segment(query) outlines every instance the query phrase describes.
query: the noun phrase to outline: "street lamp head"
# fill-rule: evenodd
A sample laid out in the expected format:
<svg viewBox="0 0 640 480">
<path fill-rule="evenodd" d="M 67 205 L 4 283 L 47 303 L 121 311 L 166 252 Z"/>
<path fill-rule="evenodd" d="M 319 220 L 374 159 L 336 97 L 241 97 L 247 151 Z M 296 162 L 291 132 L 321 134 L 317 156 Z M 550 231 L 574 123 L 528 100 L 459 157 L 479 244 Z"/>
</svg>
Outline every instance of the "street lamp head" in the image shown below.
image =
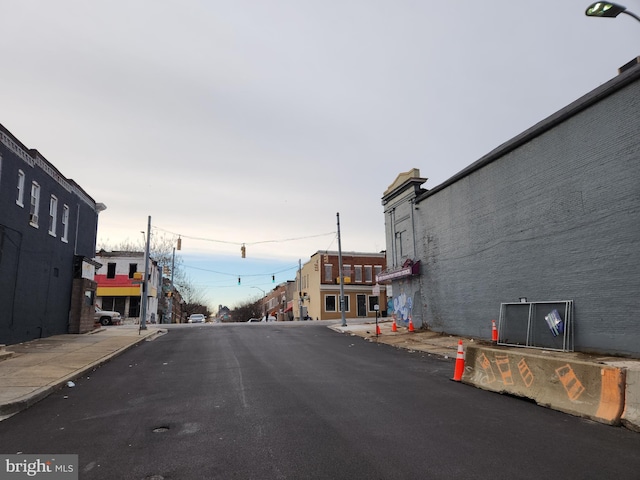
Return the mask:
<svg viewBox="0 0 640 480">
<path fill-rule="evenodd" d="M 591 5 L 586 9 L 585 13 L 587 16 L 602 17 L 613 18 L 626 11 L 626 7 L 614 3 L 602 2 L 596 2 Z"/>
</svg>

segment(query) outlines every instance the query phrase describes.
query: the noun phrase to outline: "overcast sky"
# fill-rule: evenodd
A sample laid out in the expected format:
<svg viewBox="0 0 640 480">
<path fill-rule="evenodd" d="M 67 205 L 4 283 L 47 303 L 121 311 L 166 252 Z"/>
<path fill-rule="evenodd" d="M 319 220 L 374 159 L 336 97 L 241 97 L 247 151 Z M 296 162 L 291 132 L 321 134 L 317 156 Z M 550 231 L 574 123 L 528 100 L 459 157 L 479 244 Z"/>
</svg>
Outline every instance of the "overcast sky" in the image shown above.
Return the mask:
<svg viewBox="0 0 640 480">
<path fill-rule="evenodd" d="M 340 211 L 343 251 L 376 252 L 385 249 L 381 195 L 400 173 L 417 167 L 433 188 L 496 147 L 617 75 L 618 68 L 640 54 L 640 23 L 625 14 L 613 20 L 585 17 L 588 1 L 529 2 L 505 0 L 443 2 L 426 0 L 92 0 L 4 0 L 0 7 L 1 123 L 29 148 L 34 148 L 108 210 L 100 214 L 98 244 L 115 244 L 126 239 L 139 241 L 151 215 L 154 235 L 182 234 L 184 266 L 212 306 L 232 304 L 271 287 L 271 274 L 277 273 L 276 282 L 293 279 L 299 258 L 305 263 L 316 250 L 336 250 L 336 213 Z M 628 9 L 640 14 L 640 0 L 626 2 Z M 240 259 L 240 243 L 247 243 L 247 259 Z M 238 288 L 237 276 L 245 278 Z"/>
</svg>

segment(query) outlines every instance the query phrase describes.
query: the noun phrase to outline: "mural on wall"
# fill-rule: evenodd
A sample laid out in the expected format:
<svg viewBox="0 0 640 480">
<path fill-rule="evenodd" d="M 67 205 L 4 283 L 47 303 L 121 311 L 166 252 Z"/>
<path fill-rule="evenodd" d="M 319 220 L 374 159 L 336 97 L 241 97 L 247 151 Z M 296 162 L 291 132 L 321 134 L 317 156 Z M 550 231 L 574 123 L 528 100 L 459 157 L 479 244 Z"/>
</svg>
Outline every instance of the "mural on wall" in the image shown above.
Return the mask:
<svg viewBox="0 0 640 480">
<path fill-rule="evenodd" d="M 408 326 L 412 313 L 412 309 L 413 303 L 412 297 L 407 295 L 403 291 L 399 296 L 393 297 L 393 310 L 392 308 L 393 315 L 397 323 L 401 322 Z"/>
</svg>

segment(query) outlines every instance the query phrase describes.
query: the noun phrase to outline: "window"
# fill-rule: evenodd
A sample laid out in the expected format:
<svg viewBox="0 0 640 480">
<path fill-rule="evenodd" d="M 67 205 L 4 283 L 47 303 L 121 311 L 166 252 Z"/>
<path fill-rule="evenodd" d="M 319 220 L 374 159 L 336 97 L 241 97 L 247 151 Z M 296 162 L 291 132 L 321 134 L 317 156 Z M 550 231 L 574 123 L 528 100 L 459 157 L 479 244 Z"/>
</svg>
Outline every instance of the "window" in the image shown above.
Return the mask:
<svg viewBox="0 0 640 480">
<path fill-rule="evenodd" d="M 134 278 L 134 274 L 137 273 L 137 268 L 138 264 L 136 263 L 133 263 L 129 264 L 129 277 L 130 279 Z"/>
<path fill-rule="evenodd" d="M 325 295 L 325 311 L 328 312 L 335 312 L 337 311 L 336 302 L 336 296 L 334 295 Z"/>
<path fill-rule="evenodd" d="M 62 222 L 63 232 L 61 240 L 66 243 L 67 241 L 68 243 L 68 235 L 69 213 L 69 209 L 68 205 L 63 205 L 62 218 Z"/>
<path fill-rule="evenodd" d="M 39 204 L 40 194 L 40 187 L 37 182 L 33 182 L 31 190 L 30 211 L 30 217 L 29 217 L 31 225 L 37 227 L 38 225 Z"/>
<path fill-rule="evenodd" d="M 351 265 L 349 265 L 343 264 L 342 268 L 344 281 L 345 283 L 349 283 L 352 281 L 351 274 L 352 274 Z"/>
<path fill-rule="evenodd" d="M 25 176 L 24 172 L 21 170 L 19 170 L 18 173 L 17 194 L 16 203 L 17 204 L 22 207 L 25 205 L 23 203 L 24 199 L 24 194 Z"/>
<path fill-rule="evenodd" d="M 57 198 L 52 194 L 50 199 L 49 216 L 49 226 L 48 231 L 50 235 L 54 236 L 56 235 L 57 213 L 57 206 L 58 202 Z"/>
<path fill-rule="evenodd" d="M 358 265 L 356 265 L 355 267 L 354 265 L 354 270 L 355 282 L 357 282 L 361 283 L 362 281 L 362 266 Z"/>
<path fill-rule="evenodd" d="M 399 255 L 401 259 L 404 256 L 403 247 L 404 242 L 403 235 L 403 234 L 407 232 L 403 231 L 398 231 L 400 232 L 396 232 L 396 243 L 397 247 L 396 248 Z"/>
<path fill-rule="evenodd" d="M 364 267 L 365 269 L 365 282 L 370 283 L 374 282 L 373 281 L 372 276 L 372 266 L 370 265 L 368 265 Z"/>
<path fill-rule="evenodd" d="M 325 264 L 324 266 L 325 278 L 325 282 L 329 282 L 333 283 L 332 272 L 332 265 L 330 264 Z"/>
<path fill-rule="evenodd" d="M 382 272 L 382 266 L 378 265 L 377 265 L 374 267 L 375 271 L 376 281 L 377 283 L 377 278 Z"/>
<path fill-rule="evenodd" d="M 375 305 L 379 305 L 379 297 L 377 296 L 373 296 L 373 295 L 368 297 L 369 303 L 368 307 L 369 311 L 374 311 L 375 309 Z"/>
<path fill-rule="evenodd" d="M 108 263 L 107 268 L 107 278 L 111 279 L 115 278 L 116 274 L 116 263 Z"/>
</svg>

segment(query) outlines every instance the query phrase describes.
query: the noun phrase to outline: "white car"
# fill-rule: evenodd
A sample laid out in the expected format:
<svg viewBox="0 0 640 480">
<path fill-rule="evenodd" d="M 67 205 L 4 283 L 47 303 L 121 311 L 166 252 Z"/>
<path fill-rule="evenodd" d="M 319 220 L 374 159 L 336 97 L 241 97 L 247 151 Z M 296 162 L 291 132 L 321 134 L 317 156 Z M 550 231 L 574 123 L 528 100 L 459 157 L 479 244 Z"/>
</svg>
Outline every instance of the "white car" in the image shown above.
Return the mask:
<svg viewBox="0 0 640 480">
<path fill-rule="evenodd" d="M 263 316 L 261 320 L 261 322 L 269 322 L 276 321 L 276 317 L 272 315 L 267 315 L 269 316 Z"/>
<path fill-rule="evenodd" d="M 205 321 L 205 316 L 202 314 L 191 314 L 188 319 L 188 323 L 204 323 Z"/>
<path fill-rule="evenodd" d="M 103 310 L 97 306 L 95 306 L 94 321 L 99 323 L 104 326 L 111 325 L 119 325 L 121 322 L 121 317 L 120 312 Z"/>
</svg>

